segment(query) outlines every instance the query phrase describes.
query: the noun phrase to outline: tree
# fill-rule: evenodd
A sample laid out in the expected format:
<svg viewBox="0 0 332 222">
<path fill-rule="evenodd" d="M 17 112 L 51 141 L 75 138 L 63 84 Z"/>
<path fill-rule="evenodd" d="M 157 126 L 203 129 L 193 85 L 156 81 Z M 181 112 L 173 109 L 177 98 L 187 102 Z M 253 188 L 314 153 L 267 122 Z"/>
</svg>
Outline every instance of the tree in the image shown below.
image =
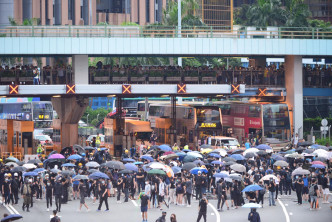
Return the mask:
<svg viewBox="0 0 332 222">
<path fill-rule="evenodd" d="M 309 25 L 308 19 L 311 15 L 308 5 L 303 3 L 303 0 L 285 0 L 285 8 L 284 12 L 287 19 L 285 25 L 287 27 L 308 27 Z"/>
</svg>

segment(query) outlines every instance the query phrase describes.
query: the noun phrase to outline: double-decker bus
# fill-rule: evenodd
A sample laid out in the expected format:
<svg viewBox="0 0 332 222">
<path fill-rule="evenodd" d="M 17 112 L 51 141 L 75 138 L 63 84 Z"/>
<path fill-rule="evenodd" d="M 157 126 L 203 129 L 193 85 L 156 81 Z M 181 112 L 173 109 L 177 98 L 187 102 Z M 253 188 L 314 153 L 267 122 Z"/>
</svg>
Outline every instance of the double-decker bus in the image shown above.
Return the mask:
<svg viewBox="0 0 332 222">
<path fill-rule="evenodd" d="M 214 136 L 218 136 L 222 135 L 221 112 L 219 107 L 211 105 L 204 105 L 199 102 L 186 102 L 185 104 L 176 106 L 176 133 L 180 138 L 181 146 L 188 144 L 194 145 L 198 145 L 201 141 L 205 140 L 206 141 L 208 137 Z M 165 130 L 159 129 L 156 123 L 156 119 L 159 118 L 171 119 L 171 103 L 163 103 L 152 103 L 149 105 L 148 120 L 151 124 L 151 127 L 155 129 L 155 133 L 161 135 L 159 134 L 165 135 Z M 164 143 L 168 141 L 163 140 L 159 143 Z"/>
<path fill-rule="evenodd" d="M 217 105 L 221 108 L 222 115 L 223 135 L 235 137 L 240 141 L 245 142 L 245 138 L 263 138 L 263 142 L 272 143 L 270 144 L 286 143 L 291 140 L 291 129 L 289 116 L 289 112 L 287 104 L 279 103 L 252 103 L 222 101 L 213 103 Z"/>
<path fill-rule="evenodd" d="M 34 101 L 32 102 L 24 102 L 4 103 L 0 103 L 0 119 L 9 119 L 27 121 L 34 121 L 34 129 L 43 129 L 52 127 L 53 113 L 53 107 L 51 102 L 47 101 Z"/>
</svg>

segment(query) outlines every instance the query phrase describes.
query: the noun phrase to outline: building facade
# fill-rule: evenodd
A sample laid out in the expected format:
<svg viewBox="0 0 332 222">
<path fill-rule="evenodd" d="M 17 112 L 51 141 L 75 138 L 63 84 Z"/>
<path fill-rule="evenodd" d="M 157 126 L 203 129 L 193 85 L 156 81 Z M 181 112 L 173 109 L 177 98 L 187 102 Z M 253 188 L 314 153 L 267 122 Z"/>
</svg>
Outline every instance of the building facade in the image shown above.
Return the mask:
<svg viewBox="0 0 332 222">
<path fill-rule="evenodd" d="M 19 25 L 23 24 L 25 19 L 34 19 L 35 25 L 96 25 L 99 23 L 106 23 L 113 25 L 120 25 L 125 22 L 132 22 L 141 25 L 151 24 L 162 21 L 162 12 L 166 5 L 166 0 L 0 0 L 0 27 L 10 26 L 11 24 L 10 20 L 14 21 Z"/>
</svg>

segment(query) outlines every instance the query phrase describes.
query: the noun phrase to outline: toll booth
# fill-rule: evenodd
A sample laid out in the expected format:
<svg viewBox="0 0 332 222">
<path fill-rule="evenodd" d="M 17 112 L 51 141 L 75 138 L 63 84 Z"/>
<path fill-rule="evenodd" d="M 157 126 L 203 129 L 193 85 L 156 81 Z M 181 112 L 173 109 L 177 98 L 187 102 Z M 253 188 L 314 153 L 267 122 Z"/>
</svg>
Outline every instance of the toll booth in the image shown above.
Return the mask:
<svg viewBox="0 0 332 222">
<path fill-rule="evenodd" d="M 109 149 L 108 150 L 113 157 L 115 155 L 114 144 L 114 130 L 116 125 L 116 121 L 115 119 L 105 118 L 104 121 L 104 125 L 105 133 L 104 131 L 105 137 L 104 146 Z"/>
<path fill-rule="evenodd" d="M 125 119 L 125 134 L 127 146 L 128 149 L 134 145 L 137 146 L 141 145 L 140 142 L 143 141 L 149 141 L 152 131 L 149 121 L 142 121 L 129 119 Z"/>
<path fill-rule="evenodd" d="M 162 144 L 171 144 L 171 136 L 174 136 L 172 135 L 171 134 L 170 129 L 172 125 L 172 121 L 171 118 L 156 118 L 155 121 L 155 126 L 156 126 L 154 130 L 157 136 L 157 141 L 156 139 L 157 144 L 161 145 Z"/>
<path fill-rule="evenodd" d="M 1 154 L 2 156 L 6 156 L 6 153 L 10 154 L 8 153 L 14 152 L 13 145 L 13 139 L 12 141 L 13 135 L 13 120 L 10 120 L 0 119 L 0 146 Z"/>
<path fill-rule="evenodd" d="M 13 121 L 13 130 L 14 132 L 12 140 L 13 142 L 13 146 L 14 152 L 18 152 L 23 154 L 21 155 L 37 153 L 36 152 L 35 147 L 33 147 L 33 137 L 34 125 L 33 121 Z"/>
<path fill-rule="evenodd" d="M 46 155 L 47 155 L 51 152 L 55 150 L 59 153 L 60 153 L 63 147 L 61 145 L 61 120 L 59 119 L 53 119 L 52 125 L 53 131 L 53 135 L 52 137 L 53 145 L 51 146 L 44 145 L 46 146 L 44 147 Z"/>
</svg>

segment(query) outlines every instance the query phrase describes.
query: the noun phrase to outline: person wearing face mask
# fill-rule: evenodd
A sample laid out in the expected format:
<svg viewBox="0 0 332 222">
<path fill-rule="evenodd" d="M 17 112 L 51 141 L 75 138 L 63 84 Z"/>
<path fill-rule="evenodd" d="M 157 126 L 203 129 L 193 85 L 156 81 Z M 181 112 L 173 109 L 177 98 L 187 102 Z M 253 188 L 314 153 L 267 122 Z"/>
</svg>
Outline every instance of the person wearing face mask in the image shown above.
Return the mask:
<svg viewBox="0 0 332 222">
<path fill-rule="evenodd" d="M 63 186 L 61 182 L 61 178 L 60 178 L 55 182 L 54 187 L 54 191 L 53 191 L 54 193 L 56 206 L 56 210 L 59 212 L 61 212 L 61 200 L 63 196 L 62 197 L 63 193 Z"/>
<path fill-rule="evenodd" d="M 18 204 L 18 196 L 20 183 L 18 178 L 18 174 L 16 173 L 14 173 L 14 177 L 11 183 L 12 197 L 12 203 L 14 198 L 15 199 L 14 203 L 17 204 Z"/>
<path fill-rule="evenodd" d="M 52 203 L 53 189 L 53 185 L 52 185 L 50 180 L 45 180 L 45 192 L 47 207 L 47 211 L 49 211 L 49 208 L 52 207 Z"/>
<path fill-rule="evenodd" d="M 150 204 L 151 190 L 151 184 L 150 186 L 149 181 L 146 181 L 145 184 L 145 194 L 148 198 L 148 206 L 147 204 L 148 208 L 149 210 L 150 208 Z"/>
<path fill-rule="evenodd" d="M 10 202 L 11 190 L 11 182 L 8 175 L 5 175 L 5 181 L 2 186 L 2 192 L 5 198 L 5 203 L 7 206 Z"/>
<path fill-rule="evenodd" d="M 27 179 L 26 183 L 23 185 L 21 193 L 23 197 L 23 203 L 22 210 L 25 211 L 25 206 L 27 210 L 27 212 L 31 212 L 29 211 L 29 207 L 31 200 L 32 191 L 30 185 L 32 183 L 32 179 Z"/>
<path fill-rule="evenodd" d="M 99 206 L 97 210 L 98 211 L 102 210 L 101 209 L 101 207 L 104 201 L 105 201 L 106 210 L 104 211 L 109 211 L 108 201 L 107 198 L 108 198 L 107 191 L 107 184 L 106 184 L 104 179 L 103 181 L 102 179 L 101 184 L 99 184 L 99 188 L 100 200 Z"/>
<path fill-rule="evenodd" d="M 121 203 L 120 199 L 121 193 L 123 186 L 123 178 L 121 177 L 119 177 L 117 181 L 117 203 Z"/>
<path fill-rule="evenodd" d="M 86 207 L 87 211 L 89 211 L 89 207 L 87 205 L 85 201 L 86 191 L 87 193 L 87 188 L 83 180 L 81 180 L 79 184 L 78 191 L 80 195 L 80 205 L 79 210 L 80 212 L 83 205 Z"/>
</svg>

